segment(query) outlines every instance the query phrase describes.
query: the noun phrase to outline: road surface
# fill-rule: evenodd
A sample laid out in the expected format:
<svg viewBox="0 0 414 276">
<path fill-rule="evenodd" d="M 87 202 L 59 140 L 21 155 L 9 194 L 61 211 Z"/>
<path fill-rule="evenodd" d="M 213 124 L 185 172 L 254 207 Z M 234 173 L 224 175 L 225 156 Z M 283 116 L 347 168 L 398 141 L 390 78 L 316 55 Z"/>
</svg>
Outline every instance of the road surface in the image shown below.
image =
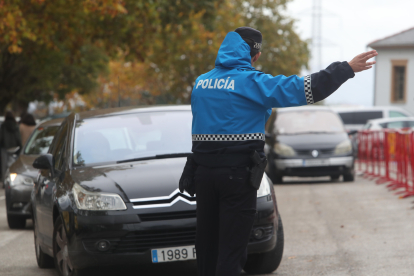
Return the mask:
<svg viewBox="0 0 414 276">
<path fill-rule="evenodd" d="M 279 208 L 283 221 L 285 233 L 285 252 L 280 268 L 271 275 L 288 276 L 309 276 L 313 275 L 340 276 L 367 276 L 414 275 L 414 218 L 413 199 L 400 199 L 387 190 L 384 185 L 379 185 L 358 176 L 354 183 L 332 182 L 322 179 L 302 181 L 291 179 L 287 184 L 275 186 Z M 4 197 L 4 190 L 0 190 L 0 276 L 57 275 L 54 269 L 41 270 L 37 267 L 33 243 L 32 225 L 30 221 L 25 230 L 10 230 L 7 226 Z M 191 263 L 172 263 L 123 268 L 97 269 L 87 272 L 89 276 L 124 275 L 156 276 L 177 275 L 196 275 L 195 265 Z"/>
</svg>

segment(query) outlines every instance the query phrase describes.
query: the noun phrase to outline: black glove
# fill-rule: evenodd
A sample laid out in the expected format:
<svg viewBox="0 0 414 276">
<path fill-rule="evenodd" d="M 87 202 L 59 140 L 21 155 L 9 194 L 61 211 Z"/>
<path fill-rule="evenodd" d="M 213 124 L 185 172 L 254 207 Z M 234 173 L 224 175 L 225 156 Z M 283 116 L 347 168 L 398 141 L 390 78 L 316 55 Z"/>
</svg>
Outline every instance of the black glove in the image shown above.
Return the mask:
<svg viewBox="0 0 414 276">
<path fill-rule="evenodd" d="M 179 189 L 182 194 L 185 191 L 193 197 L 194 197 L 196 191 L 195 190 L 195 182 L 194 180 L 195 172 L 197 168 L 197 164 L 193 161 L 192 156 L 193 155 L 189 155 L 188 157 L 187 155 L 187 161 L 184 168 L 183 172 L 179 181 Z"/>
</svg>

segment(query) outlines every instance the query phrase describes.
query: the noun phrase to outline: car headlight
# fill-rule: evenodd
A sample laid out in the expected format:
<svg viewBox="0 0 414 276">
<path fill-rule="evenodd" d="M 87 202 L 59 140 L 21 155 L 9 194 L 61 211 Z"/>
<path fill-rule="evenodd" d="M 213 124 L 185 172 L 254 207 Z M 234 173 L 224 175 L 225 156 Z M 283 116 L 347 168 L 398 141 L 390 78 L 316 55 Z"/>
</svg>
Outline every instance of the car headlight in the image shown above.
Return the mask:
<svg viewBox="0 0 414 276">
<path fill-rule="evenodd" d="M 296 154 L 295 150 L 291 147 L 285 144 L 281 143 L 276 143 L 274 147 L 275 152 L 279 155 L 284 156 L 295 156 Z"/>
<path fill-rule="evenodd" d="M 79 184 L 75 183 L 72 190 L 75 198 L 76 207 L 80 210 L 102 211 L 113 210 L 126 210 L 127 208 L 124 202 L 121 197 L 117 194 L 104 193 L 98 192 L 91 192 L 84 189 Z"/>
<path fill-rule="evenodd" d="M 352 145 L 350 141 L 348 140 L 346 140 L 337 145 L 335 149 L 334 154 L 339 155 L 348 154 L 352 152 Z"/>
<path fill-rule="evenodd" d="M 10 173 L 9 176 L 9 180 L 10 186 L 23 185 L 33 186 L 34 182 L 32 178 L 22 175 L 14 173 Z"/>
<path fill-rule="evenodd" d="M 264 174 L 259 188 L 257 191 L 257 198 L 269 195 L 271 193 L 270 188 L 270 184 L 266 175 L 267 174 Z"/>
</svg>

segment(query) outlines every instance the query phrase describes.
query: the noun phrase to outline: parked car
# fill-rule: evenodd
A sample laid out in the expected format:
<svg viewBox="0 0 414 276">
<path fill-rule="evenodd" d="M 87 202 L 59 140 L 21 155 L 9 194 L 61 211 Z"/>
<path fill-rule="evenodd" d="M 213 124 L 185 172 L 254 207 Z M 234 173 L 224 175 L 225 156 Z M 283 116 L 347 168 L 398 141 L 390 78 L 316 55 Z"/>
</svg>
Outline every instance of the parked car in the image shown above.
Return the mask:
<svg viewBox="0 0 414 276">
<path fill-rule="evenodd" d="M 41 169 L 32 194 L 36 259 L 40 268 L 55 266 L 60 275 L 72 275 L 82 269 L 93 266 L 169 262 L 195 259 L 196 211 L 196 198 L 178 191 L 178 184 L 187 156 L 191 150 L 191 133 L 192 115 L 189 106 L 173 106 L 125 109 L 110 109 L 71 114 L 62 123 L 47 154 L 41 156 L 35 160 L 34 167 Z M 283 226 L 278 212 L 274 190 L 270 180 L 265 175 L 257 194 L 257 213 L 248 247 L 248 259 L 244 269 L 249 273 L 270 273 L 278 267 L 283 253 Z"/>
<path fill-rule="evenodd" d="M 277 109 L 277 116 L 273 115 L 269 118 L 266 131 L 266 149 L 268 160 L 267 173 L 274 183 L 283 183 L 283 176 L 301 176 L 305 177 L 316 176 L 330 176 L 333 180 L 337 180 L 342 174 L 344 182 L 354 181 L 354 156 L 352 143 L 347 133 L 339 116 L 327 107 L 296 107 L 294 108 Z"/>
<path fill-rule="evenodd" d="M 391 129 L 412 128 L 414 127 L 414 117 L 408 117 L 404 118 L 389 118 L 379 119 L 369 120 L 365 126 L 362 128 L 365 130 L 372 130 Z"/>
<path fill-rule="evenodd" d="M 63 119 L 57 119 L 39 125 L 34 131 L 15 162 L 11 165 L 6 173 L 5 184 L 5 189 L 7 217 L 9 227 L 13 229 L 25 227 L 27 219 L 32 217 L 32 209 L 30 201 L 31 194 L 35 180 L 39 171 L 32 166 L 33 161 L 42 154 L 47 153 L 50 144 L 62 120 Z"/>
<path fill-rule="evenodd" d="M 384 118 L 407 117 L 411 117 L 412 115 L 404 109 L 398 107 L 390 106 L 376 106 L 374 107 L 332 107 L 332 111 L 333 110 L 338 113 L 342 120 L 344 124 L 347 131 L 357 131 L 362 129 L 368 120 Z"/>
</svg>

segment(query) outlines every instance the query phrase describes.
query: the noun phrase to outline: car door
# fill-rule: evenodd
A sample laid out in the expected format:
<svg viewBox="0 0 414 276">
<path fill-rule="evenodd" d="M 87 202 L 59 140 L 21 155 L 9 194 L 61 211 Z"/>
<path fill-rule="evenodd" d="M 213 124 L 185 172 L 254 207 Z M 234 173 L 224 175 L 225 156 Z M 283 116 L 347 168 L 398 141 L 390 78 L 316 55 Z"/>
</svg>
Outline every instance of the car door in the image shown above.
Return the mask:
<svg viewBox="0 0 414 276">
<path fill-rule="evenodd" d="M 39 232 L 43 237 L 44 243 L 49 246 L 52 246 L 53 230 L 53 216 L 54 196 L 56 189 L 56 184 L 61 176 L 62 170 L 62 165 L 64 162 L 64 153 L 68 128 L 66 123 L 64 122 L 59 129 L 54 139 L 49 152 L 54 156 L 54 175 L 50 172 L 39 181 L 39 191 L 37 203 L 37 208 L 39 211 L 37 215 L 39 222 Z"/>
</svg>

